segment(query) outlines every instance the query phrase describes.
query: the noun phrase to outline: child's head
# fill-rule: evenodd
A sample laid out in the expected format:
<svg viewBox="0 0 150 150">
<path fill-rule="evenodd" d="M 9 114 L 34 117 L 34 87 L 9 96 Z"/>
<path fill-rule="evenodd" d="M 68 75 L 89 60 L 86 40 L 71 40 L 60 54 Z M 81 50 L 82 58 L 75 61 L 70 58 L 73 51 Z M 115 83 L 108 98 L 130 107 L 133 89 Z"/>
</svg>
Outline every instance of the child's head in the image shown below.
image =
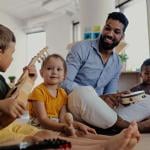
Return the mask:
<svg viewBox="0 0 150 150">
<path fill-rule="evenodd" d="M 144 83 L 149 84 L 150 84 L 150 59 L 146 59 L 143 63 L 141 67 L 141 75 Z"/>
<path fill-rule="evenodd" d="M 11 63 L 13 59 L 12 56 L 13 53 L 15 49 L 15 45 L 16 41 L 14 34 L 10 29 L 0 24 L 0 71 L 5 72 Z"/>
<path fill-rule="evenodd" d="M 54 84 L 58 85 L 59 84 L 65 79 L 67 71 L 67 67 L 65 61 L 60 55 L 56 54 L 52 54 L 47 57 L 46 58 L 43 62 L 41 68 L 40 73 L 43 78 L 45 83 L 51 85 L 56 85 Z"/>
</svg>

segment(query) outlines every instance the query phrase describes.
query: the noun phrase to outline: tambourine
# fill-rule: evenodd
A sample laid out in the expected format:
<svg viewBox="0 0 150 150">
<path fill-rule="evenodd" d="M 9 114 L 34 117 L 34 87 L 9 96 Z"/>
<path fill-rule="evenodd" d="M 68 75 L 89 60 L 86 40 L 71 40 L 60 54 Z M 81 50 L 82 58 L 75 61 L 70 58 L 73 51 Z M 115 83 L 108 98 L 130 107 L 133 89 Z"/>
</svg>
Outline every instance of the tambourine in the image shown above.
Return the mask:
<svg viewBox="0 0 150 150">
<path fill-rule="evenodd" d="M 127 94 L 125 94 L 121 96 L 121 104 L 126 105 L 132 104 L 143 100 L 146 96 L 146 95 L 144 91 L 136 91 L 138 92 L 134 92 Z"/>
</svg>

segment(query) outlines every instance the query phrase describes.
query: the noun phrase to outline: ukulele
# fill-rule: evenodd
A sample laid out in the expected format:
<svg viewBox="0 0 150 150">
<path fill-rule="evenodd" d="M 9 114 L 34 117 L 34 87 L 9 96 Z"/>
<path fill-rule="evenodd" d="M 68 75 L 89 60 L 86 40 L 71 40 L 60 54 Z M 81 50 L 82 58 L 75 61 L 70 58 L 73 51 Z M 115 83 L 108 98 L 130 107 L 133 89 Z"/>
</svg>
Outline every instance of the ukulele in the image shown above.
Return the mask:
<svg viewBox="0 0 150 150">
<path fill-rule="evenodd" d="M 20 77 L 14 87 L 10 89 L 10 90 L 6 96 L 6 97 L 10 97 L 16 92 L 17 92 L 17 96 L 15 100 L 18 101 L 23 101 L 24 104 L 27 105 L 27 100 L 30 93 L 34 84 L 34 80 L 33 82 L 32 78 L 34 75 L 35 74 L 30 74 L 29 75 L 28 70 L 25 70 Z M 40 60 L 44 60 L 45 58 L 48 54 L 48 48 L 46 47 L 39 51 L 39 53 L 37 53 L 37 55 L 33 57 L 28 65 L 28 66 L 33 65 L 37 62 L 36 61 L 40 62 Z M 0 112 L 0 117 L 2 121 L 0 123 L 0 128 L 2 128 L 8 125 L 16 119 L 14 118 L 13 118 L 6 114 L 1 114 Z"/>
</svg>

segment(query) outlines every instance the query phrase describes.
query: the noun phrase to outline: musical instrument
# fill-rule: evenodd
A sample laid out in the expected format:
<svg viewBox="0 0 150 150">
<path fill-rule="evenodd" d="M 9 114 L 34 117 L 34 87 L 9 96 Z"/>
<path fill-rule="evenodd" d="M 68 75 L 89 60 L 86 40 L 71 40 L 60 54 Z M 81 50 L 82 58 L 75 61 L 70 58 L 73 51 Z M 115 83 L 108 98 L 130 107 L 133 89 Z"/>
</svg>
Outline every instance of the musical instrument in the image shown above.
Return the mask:
<svg viewBox="0 0 150 150">
<path fill-rule="evenodd" d="M 71 146 L 71 142 L 61 139 L 57 138 L 57 139 L 44 140 L 38 143 L 20 142 L 22 143 L 14 145 L 0 146 L 0 150 L 40 150 L 49 149 L 54 150 L 52 149 L 65 150 L 71 150 L 72 144 Z"/>
<path fill-rule="evenodd" d="M 27 100 L 30 93 L 34 84 L 34 82 L 32 78 L 34 75 L 35 74 L 30 74 L 29 75 L 28 70 L 24 70 L 24 71 L 13 88 L 9 91 L 6 97 L 10 97 L 11 96 L 16 92 L 17 92 L 17 96 L 15 100 L 18 101 L 22 101 L 25 105 L 27 104 Z M 36 62 L 37 61 L 44 60 L 45 58 L 48 54 L 48 48 L 46 47 L 39 51 L 39 53 L 31 59 L 30 64 L 29 62 L 28 66 L 34 65 Z M 5 120 L 0 122 L 0 128 L 2 128 L 6 126 L 15 120 L 15 119 L 12 118 L 6 114 L 0 114 L 0 116 L 1 120 Z"/>
<path fill-rule="evenodd" d="M 121 96 L 121 104 L 126 105 L 132 104 L 140 101 L 144 99 L 146 96 L 144 91 L 136 91 L 138 92 L 134 92 L 127 94 L 125 94 Z"/>
<path fill-rule="evenodd" d="M 71 135 L 72 137 L 77 137 L 77 135 L 76 135 L 76 129 L 74 128 L 73 123 L 75 121 L 73 120 L 73 115 L 70 113 L 69 112 L 65 113 L 65 115 L 64 115 L 64 123 L 66 123 L 68 126 L 72 130 L 72 135 Z M 70 135 L 69 136 L 70 136 Z"/>
<path fill-rule="evenodd" d="M 72 126 L 73 124 L 73 117 L 71 113 L 65 113 L 64 117 L 64 121 L 68 126 Z"/>
</svg>

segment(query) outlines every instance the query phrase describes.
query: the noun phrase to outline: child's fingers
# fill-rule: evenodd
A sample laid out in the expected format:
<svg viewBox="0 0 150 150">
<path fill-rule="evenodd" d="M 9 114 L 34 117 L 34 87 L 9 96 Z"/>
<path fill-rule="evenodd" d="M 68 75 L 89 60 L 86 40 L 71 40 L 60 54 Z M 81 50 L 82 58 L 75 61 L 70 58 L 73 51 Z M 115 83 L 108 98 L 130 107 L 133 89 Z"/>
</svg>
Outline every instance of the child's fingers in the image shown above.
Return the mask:
<svg viewBox="0 0 150 150">
<path fill-rule="evenodd" d="M 25 112 L 26 110 L 26 108 L 24 105 L 20 105 L 20 104 L 16 106 L 17 111 L 20 118 Z"/>
<path fill-rule="evenodd" d="M 14 108 L 10 110 L 10 113 L 11 117 L 15 118 L 13 119 L 17 118 L 21 117 L 21 116 L 17 109 L 16 108 L 15 106 Z"/>
<path fill-rule="evenodd" d="M 96 129 L 90 128 L 89 127 L 88 132 L 89 132 L 93 134 L 97 134 L 95 130 Z"/>
<path fill-rule="evenodd" d="M 26 109 L 25 105 L 21 104 L 23 103 L 16 102 L 15 99 L 11 105 L 13 106 L 10 106 L 9 110 L 10 114 L 13 118 L 17 118 L 21 117 L 24 113 Z"/>
<path fill-rule="evenodd" d="M 17 103 L 25 112 L 26 110 L 26 104 L 24 102 L 20 101 L 18 101 Z"/>
<path fill-rule="evenodd" d="M 11 98 L 14 99 L 16 99 L 18 97 L 19 93 L 19 91 L 17 90 L 12 94 Z"/>
<path fill-rule="evenodd" d="M 17 116 L 16 112 L 12 111 L 14 112 L 10 112 L 11 117 L 16 118 L 17 118 Z"/>
</svg>

